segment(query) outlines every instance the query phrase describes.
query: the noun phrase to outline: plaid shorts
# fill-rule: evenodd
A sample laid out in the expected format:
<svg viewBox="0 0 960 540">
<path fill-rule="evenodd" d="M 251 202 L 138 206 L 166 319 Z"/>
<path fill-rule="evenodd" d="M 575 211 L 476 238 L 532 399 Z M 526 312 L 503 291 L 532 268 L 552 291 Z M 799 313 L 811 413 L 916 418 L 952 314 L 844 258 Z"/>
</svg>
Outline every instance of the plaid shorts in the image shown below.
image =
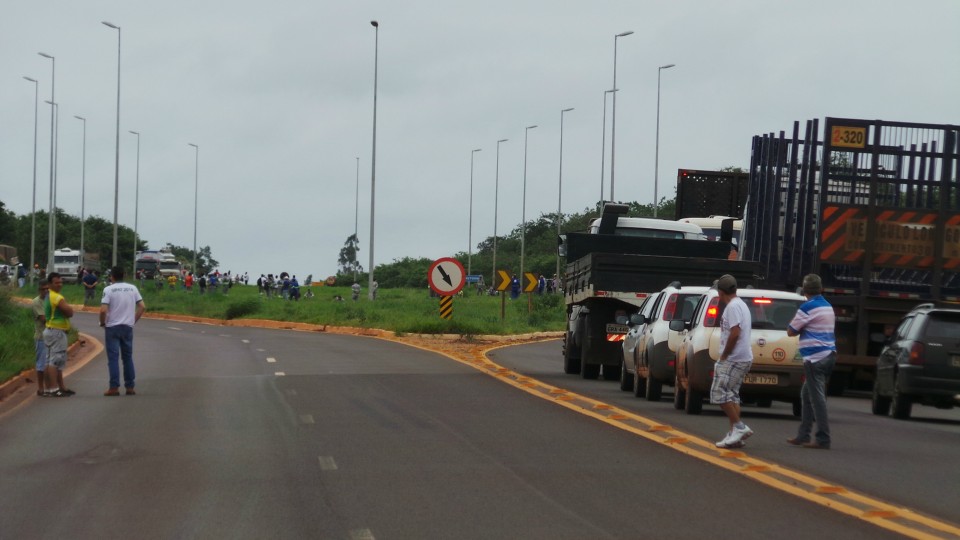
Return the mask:
<svg viewBox="0 0 960 540">
<path fill-rule="evenodd" d="M 740 403 L 739 390 L 746 374 L 749 372 L 752 362 L 735 362 L 729 361 L 717 362 L 714 369 L 714 376 L 710 391 L 710 403 L 715 404 L 721 404 L 731 402 Z"/>
<path fill-rule="evenodd" d="M 52 365 L 61 370 L 66 366 L 67 360 L 67 350 L 68 340 L 66 331 L 57 329 L 48 328 L 43 331 L 44 342 L 47 352 L 47 365 Z"/>
</svg>

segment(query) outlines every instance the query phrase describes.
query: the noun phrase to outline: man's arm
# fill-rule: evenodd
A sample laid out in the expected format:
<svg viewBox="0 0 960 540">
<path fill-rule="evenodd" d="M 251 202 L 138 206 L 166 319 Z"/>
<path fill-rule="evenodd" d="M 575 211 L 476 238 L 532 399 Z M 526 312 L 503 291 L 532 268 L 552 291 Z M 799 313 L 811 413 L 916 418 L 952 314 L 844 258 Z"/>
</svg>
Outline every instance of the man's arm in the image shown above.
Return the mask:
<svg viewBox="0 0 960 540">
<path fill-rule="evenodd" d="M 73 317 L 74 313 L 74 309 L 69 305 L 65 298 L 58 303 L 57 307 L 65 317 L 69 318 Z"/>
<path fill-rule="evenodd" d="M 109 308 L 109 304 L 101 304 L 100 308 L 99 317 L 99 323 L 101 327 L 104 327 L 107 314 Z"/>
<path fill-rule="evenodd" d="M 135 318 L 135 322 L 139 321 L 146 309 L 143 301 L 141 299 L 136 305 Z"/>
</svg>

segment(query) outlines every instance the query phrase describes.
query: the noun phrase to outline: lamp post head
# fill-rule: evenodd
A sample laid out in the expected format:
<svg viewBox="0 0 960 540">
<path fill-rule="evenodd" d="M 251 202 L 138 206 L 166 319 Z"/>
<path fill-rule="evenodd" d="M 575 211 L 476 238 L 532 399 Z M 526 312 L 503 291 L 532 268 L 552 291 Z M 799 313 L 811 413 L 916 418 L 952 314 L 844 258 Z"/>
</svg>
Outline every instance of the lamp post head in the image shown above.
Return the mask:
<svg viewBox="0 0 960 540">
<path fill-rule="evenodd" d="M 136 135 L 139 139 L 140 134 L 139 132 L 131 130 L 129 130 L 129 133 Z"/>
<path fill-rule="evenodd" d="M 675 64 L 669 64 L 658 67 L 660 70 L 667 69 L 674 67 L 675 67 Z"/>
<path fill-rule="evenodd" d="M 46 58 L 54 60 L 54 56 L 48 54 L 43 52 L 38 52 L 39 55 Z"/>
<path fill-rule="evenodd" d="M 526 127 L 526 130 L 532 129 L 538 127 L 537 125 L 533 125 Z"/>
<path fill-rule="evenodd" d="M 472 153 L 481 151 L 483 150 L 479 148 L 478 149 L 474 149 L 473 148 Z"/>
<path fill-rule="evenodd" d="M 373 27 L 378 28 L 379 26 L 379 25 L 378 21 L 374 20 L 373 20 L 369 22 Z"/>
<path fill-rule="evenodd" d="M 56 107 L 58 105 L 57 103 L 50 100 L 45 100 L 45 103 L 49 104 Z"/>
<path fill-rule="evenodd" d="M 198 145 L 197 145 L 193 143 L 188 143 L 188 147 L 189 146 L 193 147 L 198 150 L 199 149 Z"/>
<path fill-rule="evenodd" d="M 106 21 L 102 21 L 102 24 L 111 28 L 115 29 L 120 30 L 120 27 L 111 23 Z"/>
<path fill-rule="evenodd" d="M 38 81 L 32 78 L 25 76 L 23 76 L 24 79 L 31 82 L 37 83 Z"/>
<path fill-rule="evenodd" d="M 623 37 L 628 36 L 634 33 L 634 31 L 626 31 L 616 35 L 615 37 Z"/>
<path fill-rule="evenodd" d="M 504 142 L 506 142 L 510 139 L 502 139 L 497 141 L 498 144 Z"/>
<path fill-rule="evenodd" d="M 611 90 L 606 90 L 605 93 L 606 94 L 614 93 L 618 91 L 620 89 L 609 89 Z"/>
<path fill-rule="evenodd" d="M 85 122 L 86 120 L 87 119 L 78 115 L 74 115 L 74 118 Z"/>
<path fill-rule="evenodd" d="M 562 110 L 561 113 L 569 112 L 570 111 L 574 110 L 574 108 L 572 106 L 571 108 L 567 108 Z"/>
</svg>

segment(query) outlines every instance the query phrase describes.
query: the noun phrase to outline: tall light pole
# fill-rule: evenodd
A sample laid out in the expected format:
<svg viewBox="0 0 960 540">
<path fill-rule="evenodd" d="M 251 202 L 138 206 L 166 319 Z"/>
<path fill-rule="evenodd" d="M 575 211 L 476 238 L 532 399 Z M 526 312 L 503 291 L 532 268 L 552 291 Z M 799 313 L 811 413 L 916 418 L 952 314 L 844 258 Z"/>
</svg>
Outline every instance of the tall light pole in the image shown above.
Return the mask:
<svg viewBox="0 0 960 540">
<path fill-rule="evenodd" d="M 470 180 L 469 197 L 468 239 L 468 263 L 467 274 L 472 276 L 472 207 L 473 189 L 474 157 L 476 152 L 482 151 L 482 149 L 473 149 L 471 153 Z"/>
<path fill-rule="evenodd" d="M 497 141 L 496 160 L 495 185 L 495 209 L 494 222 L 493 245 L 492 272 L 490 285 L 495 287 L 496 281 L 497 267 L 496 263 L 497 247 L 497 232 L 498 210 L 498 195 L 499 173 L 499 152 L 500 144 L 509 140 L 507 139 L 502 139 Z"/>
<path fill-rule="evenodd" d="M 83 263 L 83 255 L 85 255 L 85 168 L 86 146 L 86 118 L 76 115 L 74 117 L 83 122 L 83 133 L 82 156 L 82 173 L 81 196 L 81 235 L 80 239 L 81 263 Z"/>
<path fill-rule="evenodd" d="M 600 185 L 601 189 L 600 194 L 600 202 L 602 206 L 604 198 L 604 190 L 605 172 L 604 168 L 605 162 L 605 140 L 606 128 L 607 106 L 607 97 L 608 95 L 617 91 L 617 89 L 612 89 L 604 91 L 603 102 L 603 119 L 602 140 L 601 163 L 601 170 Z"/>
<path fill-rule="evenodd" d="M 574 108 L 570 108 L 562 109 L 560 114 L 561 118 L 560 129 L 560 141 L 559 164 L 558 187 L 558 201 L 557 224 L 557 235 L 561 235 L 562 209 L 562 178 L 563 146 L 563 136 L 564 114 L 567 112 L 574 110 Z M 560 256 L 558 250 L 557 254 L 556 265 L 556 271 L 555 275 L 559 277 L 560 271 Z"/>
<path fill-rule="evenodd" d="M 653 217 L 656 218 L 658 214 L 659 199 L 658 198 L 658 167 L 659 145 L 660 106 L 660 92 L 661 72 L 665 69 L 675 67 L 675 64 L 666 64 L 668 65 L 659 66 L 658 71 L 657 98 L 657 118 L 656 122 L 655 165 L 654 188 L 654 200 Z"/>
<path fill-rule="evenodd" d="M 119 145 L 120 137 L 119 133 L 120 119 L 120 76 L 121 28 L 107 21 L 101 21 L 105 26 L 117 30 L 118 41 L 117 80 L 117 105 L 115 147 L 115 181 L 114 204 L 112 266 L 117 266 L 118 262 L 118 213 L 119 191 Z"/>
<path fill-rule="evenodd" d="M 197 219 L 198 197 L 198 162 L 199 146 L 193 143 L 188 143 L 188 145 L 195 148 L 195 200 L 194 223 L 193 254 L 192 269 L 195 276 L 199 275 L 198 272 L 199 269 L 197 265 Z"/>
<path fill-rule="evenodd" d="M 37 145 L 38 123 L 38 81 L 32 78 L 24 76 L 23 78 L 28 81 L 33 82 L 35 87 L 35 111 L 34 134 L 33 171 L 33 186 L 31 219 L 32 223 L 31 228 L 30 275 L 30 279 L 32 284 L 34 275 L 33 270 L 35 266 L 35 244 L 36 222 L 36 193 L 37 171 Z"/>
<path fill-rule="evenodd" d="M 49 242 L 51 246 L 54 246 L 51 252 L 51 271 L 55 260 L 56 230 L 57 187 L 58 185 L 58 149 L 59 139 L 58 135 L 59 127 L 59 107 L 57 103 L 50 101 L 45 101 L 54 108 L 53 116 L 55 120 L 53 124 L 53 144 L 52 179 L 50 198 L 50 213 Z"/>
<path fill-rule="evenodd" d="M 354 238 L 355 242 L 359 242 L 357 237 L 358 233 L 359 200 L 359 157 L 356 157 L 356 176 L 355 199 L 355 221 Z M 358 274 L 356 260 L 354 260 L 354 281 L 358 279 Z"/>
<path fill-rule="evenodd" d="M 137 136 L 137 152 L 136 167 L 135 202 L 135 215 L 134 230 L 133 253 L 133 273 L 130 275 L 135 275 L 136 271 L 136 258 L 138 243 L 138 215 L 139 193 L 139 170 L 140 148 L 140 133 L 129 129 L 129 133 Z"/>
<path fill-rule="evenodd" d="M 537 125 L 532 125 L 525 128 L 524 155 L 523 182 L 522 209 L 521 240 L 520 272 L 519 277 L 522 283 L 524 274 L 525 250 L 525 237 L 526 221 L 525 216 L 526 190 L 527 183 L 526 179 L 527 173 L 527 147 L 529 130 L 538 127 Z"/>
<path fill-rule="evenodd" d="M 611 180 L 611 184 L 610 197 L 612 201 L 615 200 L 614 189 L 615 167 L 615 144 L 616 122 L 616 95 L 614 92 L 612 103 L 612 117 L 611 140 L 611 168 L 610 172 Z M 617 38 L 624 37 L 633 34 L 633 31 L 626 31 L 615 35 L 614 57 L 613 84 L 612 88 L 617 89 L 616 75 L 617 65 Z"/>
<path fill-rule="evenodd" d="M 55 247 L 55 225 L 54 202 L 54 173 L 55 169 L 54 162 L 54 144 L 55 134 L 54 130 L 55 112 L 55 57 L 39 51 L 40 56 L 50 59 L 52 68 L 51 75 L 51 96 L 48 102 L 51 106 L 50 159 L 50 183 L 49 204 L 48 229 L 48 259 L 46 267 L 48 273 L 53 270 L 53 263 Z"/>
<path fill-rule="evenodd" d="M 378 62 L 378 35 L 379 25 L 378 21 L 374 20 L 370 23 L 375 29 L 375 54 L 373 108 L 372 154 L 371 165 L 371 199 L 369 263 L 368 282 L 368 296 L 371 301 L 374 300 L 374 245 L 375 199 L 376 146 L 377 90 Z"/>
</svg>

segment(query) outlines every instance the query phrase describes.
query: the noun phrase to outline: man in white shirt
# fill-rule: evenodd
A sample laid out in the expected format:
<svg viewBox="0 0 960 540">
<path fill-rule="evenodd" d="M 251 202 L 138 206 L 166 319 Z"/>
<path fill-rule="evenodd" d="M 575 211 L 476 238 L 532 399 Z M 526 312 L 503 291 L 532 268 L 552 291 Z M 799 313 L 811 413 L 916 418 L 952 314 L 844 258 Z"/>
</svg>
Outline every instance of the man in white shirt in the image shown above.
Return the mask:
<svg viewBox="0 0 960 540">
<path fill-rule="evenodd" d="M 127 395 L 135 395 L 135 373 L 132 354 L 133 344 L 133 327 L 146 310 L 142 297 L 136 286 L 123 282 L 124 272 L 121 267 L 117 266 L 111 269 L 110 277 L 113 284 L 106 287 L 103 292 L 99 317 L 100 326 L 105 328 L 105 346 L 108 359 L 109 387 L 104 396 L 118 396 L 120 379 L 119 361 L 122 357 L 124 384 Z"/>
<path fill-rule="evenodd" d="M 728 274 L 721 277 L 716 284 L 720 302 L 725 305 L 721 321 L 720 356 L 715 366 L 714 377 L 710 393 L 710 402 L 719 405 L 730 421 L 730 430 L 722 440 L 715 443 L 718 448 L 735 448 L 743 446 L 743 441 L 752 435 L 753 431 L 741 421 L 739 391 L 745 376 L 751 367 L 753 358 L 751 343 L 751 332 L 752 318 L 749 308 L 737 295 L 737 283 L 734 277 Z"/>
</svg>

